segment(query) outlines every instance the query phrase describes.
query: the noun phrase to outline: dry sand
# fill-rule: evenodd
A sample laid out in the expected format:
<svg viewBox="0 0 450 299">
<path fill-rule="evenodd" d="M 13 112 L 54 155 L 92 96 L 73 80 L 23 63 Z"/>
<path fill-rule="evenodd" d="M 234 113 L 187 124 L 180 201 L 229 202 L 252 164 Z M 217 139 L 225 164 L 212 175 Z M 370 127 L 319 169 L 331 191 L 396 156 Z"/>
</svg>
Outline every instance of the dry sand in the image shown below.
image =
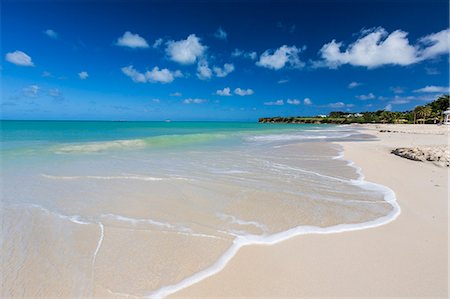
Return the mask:
<svg viewBox="0 0 450 299">
<path fill-rule="evenodd" d="M 344 233 L 324 235 L 305 235 L 293 238 L 272 246 L 250 246 L 242 248 L 222 271 L 173 295 L 178 298 L 221 297 L 395 297 L 423 297 L 448 298 L 448 274 L 448 168 L 424 162 L 408 160 L 389 153 L 396 147 L 430 146 L 448 144 L 448 127 L 418 125 L 366 125 L 357 127 L 379 137 L 378 141 L 342 143 L 345 151 L 345 158 L 352 160 L 363 169 L 366 180 L 385 185 L 394 190 L 402 210 L 401 215 L 394 221 L 381 227 Z M 389 130 L 392 132 L 378 132 L 381 130 Z"/>
</svg>

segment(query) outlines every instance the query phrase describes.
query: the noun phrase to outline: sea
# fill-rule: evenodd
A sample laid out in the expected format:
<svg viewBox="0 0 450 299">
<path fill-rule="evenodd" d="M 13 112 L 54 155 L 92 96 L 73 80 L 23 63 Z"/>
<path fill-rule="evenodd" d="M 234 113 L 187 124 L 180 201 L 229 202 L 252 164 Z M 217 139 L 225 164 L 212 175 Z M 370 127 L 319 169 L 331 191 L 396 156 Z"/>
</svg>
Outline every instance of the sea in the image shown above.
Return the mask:
<svg viewBox="0 0 450 299">
<path fill-rule="evenodd" d="M 382 225 L 396 218 L 400 212 L 394 192 L 387 187 L 366 181 L 362 170 L 351 161 L 347 160 L 340 144 L 344 142 L 369 142 L 375 138 L 350 126 L 322 125 L 265 124 L 244 122 L 108 122 L 86 121 L 0 121 L 1 231 L 2 297 L 116 297 L 163 298 L 222 270 L 241 247 L 261 244 L 270 245 L 299 235 L 343 233 Z"/>
</svg>

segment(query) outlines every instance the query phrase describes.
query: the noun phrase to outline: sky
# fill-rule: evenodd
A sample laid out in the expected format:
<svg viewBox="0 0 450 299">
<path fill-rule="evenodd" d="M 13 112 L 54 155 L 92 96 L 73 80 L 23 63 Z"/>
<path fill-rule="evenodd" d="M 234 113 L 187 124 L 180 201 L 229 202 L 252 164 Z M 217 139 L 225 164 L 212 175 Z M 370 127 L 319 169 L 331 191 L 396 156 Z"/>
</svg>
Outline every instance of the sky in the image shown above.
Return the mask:
<svg viewBox="0 0 450 299">
<path fill-rule="evenodd" d="M 379 110 L 404 111 L 429 102 L 449 91 L 449 2 L 439 0 L 374 0 L 232 1 L 119 1 L 61 1 L 21 1 L 1 0 L 1 95 L 0 110 L 2 119 L 67 120 L 143 120 L 256 121 L 259 117 L 278 116 L 314 116 L 336 111 L 358 112 Z"/>
</svg>

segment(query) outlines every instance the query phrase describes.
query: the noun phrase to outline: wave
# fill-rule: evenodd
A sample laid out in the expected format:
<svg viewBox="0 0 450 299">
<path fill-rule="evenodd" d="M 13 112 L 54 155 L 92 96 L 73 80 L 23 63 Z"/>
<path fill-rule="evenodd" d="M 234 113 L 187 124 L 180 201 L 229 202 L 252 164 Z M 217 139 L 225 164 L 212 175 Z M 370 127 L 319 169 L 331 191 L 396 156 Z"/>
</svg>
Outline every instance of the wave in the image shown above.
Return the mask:
<svg viewBox="0 0 450 299">
<path fill-rule="evenodd" d="M 357 185 L 363 189 L 380 192 L 383 196 L 384 201 L 392 206 L 392 210 L 389 214 L 370 221 L 357 224 L 341 224 L 328 227 L 310 226 L 298 226 L 288 230 L 270 235 L 258 235 L 250 234 L 246 235 L 236 234 L 232 246 L 211 266 L 175 284 L 166 286 L 152 292 L 147 295 L 148 298 L 163 298 L 179 291 L 203 280 L 223 270 L 228 263 L 237 253 L 242 247 L 252 245 L 272 245 L 286 240 L 296 236 L 310 234 L 325 234 L 340 233 L 378 227 L 393 221 L 400 215 L 401 209 L 396 200 L 395 194 L 393 190 L 385 186 L 371 182 L 365 181 L 361 168 L 356 166 L 352 161 L 343 159 L 343 152 L 341 152 L 333 159 L 340 159 L 346 161 L 348 166 L 353 167 L 356 171 L 359 177 L 355 180 L 350 181 L 352 184 Z M 251 224 L 251 222 L 231 218 L 233 222 L 241 222 L 241 224 Z M 224 218 L 230 215 L 223 215 Z"/>
<path fill-rule="evenodd" d="M 178 134 L 174 135 L 162 135 L 138 139 L 105 141 L 101 142 L 89 142 L 73 144 L 61 145 L 53 149 L 55 153 L 59 154 L 82 153 L 95 153 L 113 150 L 132 149 L 136 150 L 151 147 L 159 148 L 160 147 L 170 147 L 190 144 L 205 143 L 212 141 L 226 138 L 232 135 L 231 133 L 226 134 L 224 133 L 214 133 L 210 134 L 206 133 L 199 133 L 197 134 L 186 134 L 182 135 Z"/>
<path fill-rule="evenodd" d="M 119 140 L 103 142 L 90 142 L 82 144 L 78 144 L 61 146 L 54 151 L 59 154 L 68 153 L 72 153 L 77 152 L 82 153 L 99 152 L 103 151 L 110 150 L 125 148 L 132 148 L 137 149 L 145 147 L 146 144 L 144 140 L 140 139 L 133 140 Z"/>
<path fill-rule="evenodd" d="M 354 134 L 352 133 L 348 133 L 346 134 L 323 135 L 313 135 L 291 134 L 278 134 L 268 135 L 256 136 L 252 136 L 245 138 L 246 140 L 251 141 L 264 141 L 268 142 L 285 141 L 309 140 L 319 139 L 318 140 L 324 139 L 328 139 L 345 138 L 350 136 Z"/>
<path fill-rule="evenodd" d="M 81 180 L 85 179 L 102 180 L 130 180 L 149 181 L 153 181 L 176 180 L 188 180 L 190 179 L 179 177 L 155 177 L 138 175 L 134 175 L 106 176 L 94 176 L 90 175 L 80 176 L 57 176 L 45 174 L 41 174 L 41 176 L 49 179 L 60 180 Z"/>
</svg>

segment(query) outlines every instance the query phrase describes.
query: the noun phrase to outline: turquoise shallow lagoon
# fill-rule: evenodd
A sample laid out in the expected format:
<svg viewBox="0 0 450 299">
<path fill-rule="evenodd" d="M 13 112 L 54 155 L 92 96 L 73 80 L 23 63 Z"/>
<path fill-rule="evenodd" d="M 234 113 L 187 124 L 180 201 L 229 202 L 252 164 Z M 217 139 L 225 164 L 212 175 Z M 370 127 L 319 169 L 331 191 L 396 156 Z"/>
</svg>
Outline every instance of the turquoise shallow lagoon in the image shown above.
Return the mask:
<svg viewBox="0 0 450 299">
<path fill-rule="evenodd" d="M 1 121 L 1 166 L 3 237 L 2 258 L 5 270 L 4 291 L 7 296 L 79 296 L 84 297 L 107 296 L 164 296 L 219 271 L 241 246 L 252 244 L 270 244 L 303 233 L 336 232 L 382 224 L 399 213 L 393 193 L 385 187 L 365 182 L 358 168 L 342 158 L 341 148 L 333 141 L 364 140 L 371 138 L 348 127 L 331 126 L 212 122 L 107 122 Z"/>
</svg>

